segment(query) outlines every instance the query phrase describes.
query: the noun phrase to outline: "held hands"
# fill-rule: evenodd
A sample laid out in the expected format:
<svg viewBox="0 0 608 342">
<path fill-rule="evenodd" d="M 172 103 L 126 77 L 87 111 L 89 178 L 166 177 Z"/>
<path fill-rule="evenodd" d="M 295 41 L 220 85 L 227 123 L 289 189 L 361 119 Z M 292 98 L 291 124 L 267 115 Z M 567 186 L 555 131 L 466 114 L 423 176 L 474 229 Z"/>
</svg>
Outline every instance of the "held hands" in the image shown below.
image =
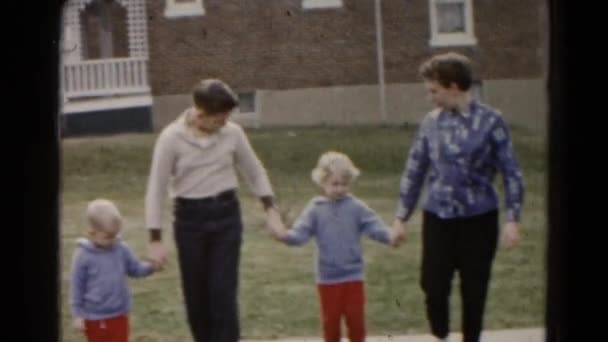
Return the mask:
<svg viewBox="0 0 608 342">
<path fill-rule="evenodd" d="M 390 232 L 390 245 L 395 248 L 399 247 L 403 243 L 407 241 L 407 228 L 405 223 L 398 219 L 395 219 L 393 223 L 392 228 Z"/>
<path fill-rule="evenodd" d="M 154 267 L 155 271 L 162 270 L 167 262 L 168 260 L 168 251 L 164 244 L 160 241 L 153 241 L 148 243 L 148 258 Z"/>
<path fill-rule="evenodd" d="M 287 230 L 285 227 L 278 210 L 273 207 L 266 211 L 267 214 L 266 219 L 266 225 L 270 233 L 276 241 L 283 241 L 287 234 Z"/>
<path fill-rule="evenodd" d="M 148 259 L 147 262 L 149 262 L 153 269 L 155 273 L 156 272 L 162 271 L 164 269 L 164 265 L 157 261 L 152 259 Z"/>
</svg>

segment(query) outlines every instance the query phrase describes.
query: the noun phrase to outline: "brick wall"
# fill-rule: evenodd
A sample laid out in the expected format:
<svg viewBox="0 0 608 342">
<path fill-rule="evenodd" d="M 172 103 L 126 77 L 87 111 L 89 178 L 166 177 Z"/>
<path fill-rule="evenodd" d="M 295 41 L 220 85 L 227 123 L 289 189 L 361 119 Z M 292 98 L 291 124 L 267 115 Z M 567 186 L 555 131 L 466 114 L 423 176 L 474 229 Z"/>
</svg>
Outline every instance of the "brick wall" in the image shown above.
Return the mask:
<svg viewBox="0 0 608 342">
<path fill-rule="evenodd" d="M 301 9 L 301 0 L 268 1 L 264 0 L 204 0 L 206 15 L 186 18 L 164 18 L 165 0 L 148 0 L 150 55 L 150 78 L 153 95 L 186 94 L 200 78 L 211 77 L 222 78 L 237 89 L 282 89 L 373 84 L 377 82 L 376 48 L 373 0 L 343 0 L 344 6 L 336 9 L 306 10 Z M 483 79 L 534 79 L 542 76 L 542 33 L 540 24 L 542 0 L 474 0 L 474 14 L 475 34 L 478 41 L 477 46 L 451 49 L 467 54 L 474 60 L 479 77 Z M 382 0 L 386 83 L 406 83 L 418 81 L 417 66 L 431 54 L 448 50 L 430 47 L 429 5 L 427 0 Z"/>
</svg>

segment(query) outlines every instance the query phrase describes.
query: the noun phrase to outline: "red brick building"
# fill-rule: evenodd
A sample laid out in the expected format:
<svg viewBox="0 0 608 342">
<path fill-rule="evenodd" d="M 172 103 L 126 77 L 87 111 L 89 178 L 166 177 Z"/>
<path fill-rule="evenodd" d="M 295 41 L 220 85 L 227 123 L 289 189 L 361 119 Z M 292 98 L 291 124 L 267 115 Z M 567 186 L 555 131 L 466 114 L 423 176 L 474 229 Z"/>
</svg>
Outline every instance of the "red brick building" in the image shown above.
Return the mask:
<svg viewBox="0 0 608 342">
<path fill-rule="evenodd" d="M 474 60 L 478 82 L 476 94 L 501 109 L 513 124 L 543 130 L 545 122 L 544 65 L 546 22 L 544 18 L 545 2 L 540 0 L 379 0 L 379 11 L 374 0 L 69 0 L 72 21 L 65 24 L 72 40 L 80 47 L 64 64 L 139 58 L 145 60 L 144 67 L 130 72 L 127 78 L 135 80 L 136 73 L 144 72 L 145 85 L 138 85 L 139 92 L 113 94 L 113 99 L 139 98 L 134 102 L 148 107 L 149 125 L 158 130 L 190 104 L 190 89 L 201 78 L 216 77 L 225 80 L 240 93 L 243 113 L 234 113 L 234 119 L 246 125 L 337 125 L 417 122 L 429 108 L 417 71 L 418 65 L 432 54 L 452 50 L 466 54 Z M 72 97 L 65 100 L 70 105 L 107 99 L 107 95 Z M 380 28 L 385 88 L 379 86 L 378 29 Z"/>
</svg>

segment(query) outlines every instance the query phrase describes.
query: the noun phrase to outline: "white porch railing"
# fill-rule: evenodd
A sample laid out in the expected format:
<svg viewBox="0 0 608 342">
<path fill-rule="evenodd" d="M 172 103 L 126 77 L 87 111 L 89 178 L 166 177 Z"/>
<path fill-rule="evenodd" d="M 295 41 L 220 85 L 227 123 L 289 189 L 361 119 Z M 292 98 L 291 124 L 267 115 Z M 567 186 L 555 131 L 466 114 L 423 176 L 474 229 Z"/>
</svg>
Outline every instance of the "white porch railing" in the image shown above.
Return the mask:
<svg viewBox="0 0 608 342">
<path fill-rule="evenodd" d="M 111 59 L 106 59 L 71 62 L 66 62 L 63 67 L 63 97 L 67 100 L 78 97 L 105 96 L 142 93 L 149 93 L 150 89 L 147 76 L 147 62 L 145 58 L 113 58 Z"/>
</svg>

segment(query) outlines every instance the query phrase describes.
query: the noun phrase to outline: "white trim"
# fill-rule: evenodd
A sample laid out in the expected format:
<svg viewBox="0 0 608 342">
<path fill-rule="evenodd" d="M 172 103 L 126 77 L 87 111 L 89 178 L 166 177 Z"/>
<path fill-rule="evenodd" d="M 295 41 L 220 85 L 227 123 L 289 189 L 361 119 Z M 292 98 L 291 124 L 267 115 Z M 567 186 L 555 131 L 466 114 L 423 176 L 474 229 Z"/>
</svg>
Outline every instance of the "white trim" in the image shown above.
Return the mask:
<svg viewBox="0 0 608 342">
<path fill-rule="evenodd" d="M 192 2 L 184 3 L 180 3 L 173 0 L 166 0 L 166 5 L 164 13 L 164 16 L 168 18 L 175 18 L 193 16 L 201 16 L 205 14 L 203 0 L 193 0 Z"/>
<path fill-rule="evenodd" d="M 148 95 L 136 96 L 120 98 L 108 98 L 71 103 L 69 102 L 63 104 L 62 113 L 63 115 L 85 112 L 89 112 L 95 110 L 104 110 L 121 108 L 125 108 L 147 106 L 152 106 L 152 97 Z"/>
<path fill-rule="evenodd" d="M 343 1 L 341 0 L 303 0 L 302 3 L 302 8 L 305 9 L 309 9 L 330 8 L 339 8 L 343 6 Z"/>
<path fill-rule="evenodd" d="M 148 78 L 147 59 L 140 57 L 134 58 L 118 58 L 91 60 L 67 63 L 63 62 L 62 71 L 63 83 L 62 90 L 65 97 L 69 99 L 73 99 L 78 97 L 95 96 L 108 96 L 143 93 L 150 93 L 150 88 Z"/>
<path fill-rule="evenodd" d="M 128 33 L 129 57 L 148 57 L 148 46 L 146 4 L 146 0 L 117 0 L 117 3 L 124 7 L 127 12 L 127 20 L 126 24 Z M 80 14 L 92 0 L 68 0 L 65 5 L 63 12 L 63 25 L 68 26 L 64 31 L 64 35 L 69 29 L 72 37 L 69 37 L 73 42 L 75 49 L 65 61 L 83 60 L 82 44 Z"/>
<path fill-rule="evenodd" d="M 76 99 L 84 97 L 99 96 L 118 96 L 131 94 L 146 93 L 150 93 L 151 90 L 149 86 L 139 86 L 137 87 L 128 87 L 104 89 L 98 89 L 78 91 L 71 92 L 65 95 L 69 100 Z"/>
<path fill-rule="evenodd" d="M 478 43 L 474 33 L 473 4 L 472 0 L 429 0 L 430 30 L 431 33 L 430 46 L 434 47 L 453 46 L 460 46 L 475 45 Z M 438 28 L 436 4 L 440 3 L 461 3 L 464 7 L 464 16 L 465 32 L 459 33 L 439 33 Z"/>
<path fill-rule="evenodd" d="M 457 46 L 462 46 L 477 45 L 477 39 L 466 34 L 442 34 L 434 37 L 430 39 L 430 45 L 434 47 Z"/>
</svg>

